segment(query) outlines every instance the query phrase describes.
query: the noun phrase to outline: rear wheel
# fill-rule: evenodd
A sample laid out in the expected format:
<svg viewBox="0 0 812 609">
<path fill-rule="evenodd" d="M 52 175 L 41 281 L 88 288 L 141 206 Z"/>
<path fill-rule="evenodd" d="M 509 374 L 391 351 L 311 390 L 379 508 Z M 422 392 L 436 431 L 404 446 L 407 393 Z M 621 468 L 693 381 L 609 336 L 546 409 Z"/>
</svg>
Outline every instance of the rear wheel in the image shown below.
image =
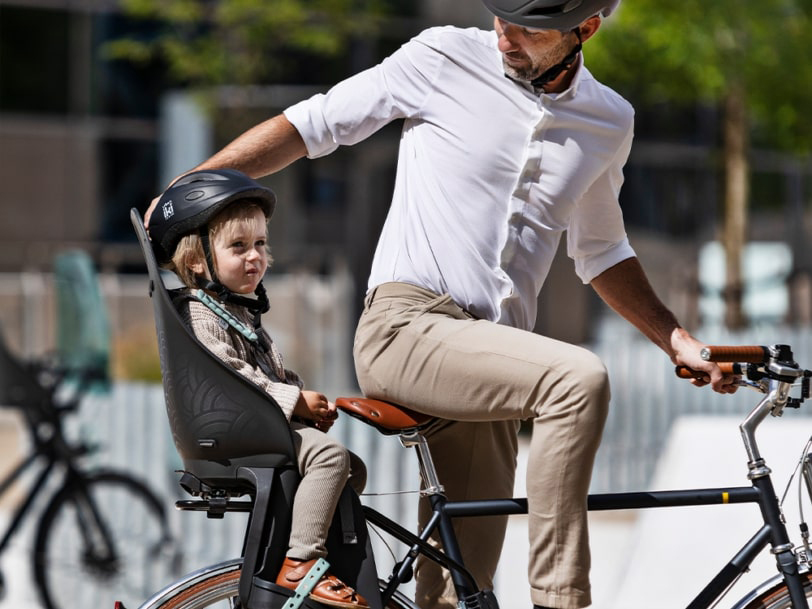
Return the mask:
<svg viewBox="0 0 812 609">
<path fill-rule="evenodd" d="M 238 589 L 242 565 L 241 558 L 198 571 L 169 586 L 147 601 L 140 609 L 233 609 L 239 607 Z M 418 609 L 416 605 L 400 593 L 396 593 L 387 606 L 387 609 Z M 383 588 L 383 583 L 378 584 Z"/>
<path fill-rule="evenodd" d="M 33 560 L 33 572 L 42 603 L 46 609 L 79 609 L 113 607 L 114 601 L 123 601 L 125 606 L 134 607 L 164 582 L 170 581 L 179 570 L 179 556 L 170 535 L 164 510 L 160 501 L 144 484 L 128 475 L 109 471 L 101 471 L 71 480 L 54 497 L 44 511 L 36 532 Z"/>
</svg>

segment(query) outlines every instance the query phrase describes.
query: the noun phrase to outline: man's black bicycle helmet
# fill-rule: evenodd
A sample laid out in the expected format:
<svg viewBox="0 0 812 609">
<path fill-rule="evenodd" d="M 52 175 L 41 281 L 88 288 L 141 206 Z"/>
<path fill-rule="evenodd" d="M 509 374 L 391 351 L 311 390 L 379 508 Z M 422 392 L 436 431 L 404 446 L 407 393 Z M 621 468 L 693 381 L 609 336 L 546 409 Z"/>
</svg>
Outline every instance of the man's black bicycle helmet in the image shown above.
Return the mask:
<svg viewBox="0 0 812 609">
<path fill-rule="evenodd" d="M 256 201 L 263 210 L 267 218 L 271 218 L 276 202 L 276 197 L 272 190 L 260 184 L 243 173 L 235 170 L 221 169 L 197 171 L 188 174 L 177 181 L 162 194 L 149 220 L 149 233 L 158 262 L 164 263 L 170 260 L 177 244 L 184 235 L 197 231 L 208 224 L 212 217 L 233 201 L 240 199 L 251 199 Z"/>
<path fill-rule="evenodd" d="M 483 0 L 484 4 L 494 15 L 508 22 L 522 26 L 540 29 L 551 29 L 565 31 L 571 30 L 592 16 L 599 15 L 606 17 L 612 13 L 621 0 L 570 0 L 566 1 L 558 0 Z"/>
</svg>

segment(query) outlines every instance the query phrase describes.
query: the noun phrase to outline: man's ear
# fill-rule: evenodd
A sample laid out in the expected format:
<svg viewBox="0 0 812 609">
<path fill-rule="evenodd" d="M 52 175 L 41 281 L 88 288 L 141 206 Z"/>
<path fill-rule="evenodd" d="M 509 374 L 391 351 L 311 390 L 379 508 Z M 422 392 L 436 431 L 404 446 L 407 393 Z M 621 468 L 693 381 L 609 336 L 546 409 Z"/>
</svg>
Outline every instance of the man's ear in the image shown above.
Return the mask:
<svg viewBox="0 0 812 609">
<path fill-rule="evenodd" d="M 598 30 L 603 20 L 597 15 L 586 20 L 578 26 L 578 28 L 582 42 L 587 40 L 593 36 Z"/>
</svg>

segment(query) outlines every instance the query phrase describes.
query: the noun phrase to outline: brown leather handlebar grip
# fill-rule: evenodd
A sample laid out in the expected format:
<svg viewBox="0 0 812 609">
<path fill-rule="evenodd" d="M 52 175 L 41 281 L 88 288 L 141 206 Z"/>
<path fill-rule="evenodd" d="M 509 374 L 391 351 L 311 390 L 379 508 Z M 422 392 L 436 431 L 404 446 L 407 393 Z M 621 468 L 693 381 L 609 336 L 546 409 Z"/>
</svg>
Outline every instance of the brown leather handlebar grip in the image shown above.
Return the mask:
<svg viewBox="0 0 812 609">
<path fill-rule="evenodd" d="M 685 366 L 677 366 L 675 370 L 676 375 L 680 378 L 687 379 L 708 377 L 707 373 L 703 371 L 698 371 Z M 744 374 L 742 367 L 736 363 L 728 362 L 723 362 L 718 365 L 724 375 L 740 375 Z"/>
<path fill-rule="evenodd" d="M 707 346 L 701 350 L 700 354 L 703 360 L 715 362 L 735 362 L 758 363 L 766 363 L 770 356 L 768 347 L 763 346 Z"/>
</svg>

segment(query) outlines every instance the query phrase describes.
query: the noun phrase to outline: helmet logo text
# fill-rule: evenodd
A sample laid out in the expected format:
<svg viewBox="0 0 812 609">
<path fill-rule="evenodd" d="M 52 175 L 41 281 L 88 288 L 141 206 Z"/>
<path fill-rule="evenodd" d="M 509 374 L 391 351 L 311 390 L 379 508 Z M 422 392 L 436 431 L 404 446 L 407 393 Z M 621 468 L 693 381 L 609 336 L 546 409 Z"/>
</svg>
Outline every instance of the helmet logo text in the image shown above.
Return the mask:
<svg viewBox="0 0 812 609">
<path fill-rule="evenodd" d="M 172 200 L 168 200 L 163 204 L 162 208 L 164 219 L 166 220 L 170 218 L 174 215 L 174 210 Z"/>
</svg>

